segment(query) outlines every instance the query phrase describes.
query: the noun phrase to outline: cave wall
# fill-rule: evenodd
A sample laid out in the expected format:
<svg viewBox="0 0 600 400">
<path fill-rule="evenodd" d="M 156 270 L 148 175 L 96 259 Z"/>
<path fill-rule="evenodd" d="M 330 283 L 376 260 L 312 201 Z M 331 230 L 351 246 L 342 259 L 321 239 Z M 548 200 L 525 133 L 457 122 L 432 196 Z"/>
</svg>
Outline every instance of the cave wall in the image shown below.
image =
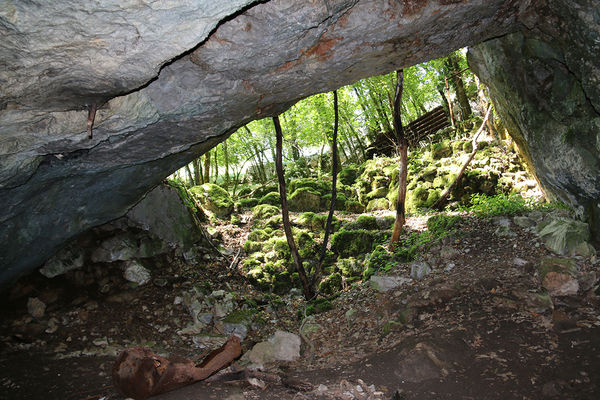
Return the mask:
<svg viewBox="0 0 600 400">
<path fill-rule="evenodd" d="M 244 123 L 281 112 L 300 99 L 318 92 L 325 92 L 367 77 L 443 56 L 453 50 L 520 31 L 537 23 L 540 10 L 551 15 L 553 11 L 543 0 L 308 0 L 232 1 L 228 0 L 154 1 L 109 1 L 83 5 L 73 0 L 56 0 L 46 6 L 42 3 L 7 0 L 0 11 L 0 64 L 0 205 L 0 285 L 38 267 L 70 239 L 86 230 L 124 215 L 145 194 L 176 169 L 207 151 Z M 86 136 L 87 105 L 99 103 L 92 140 Z M 544 34 L 553 37 L 562 35 L 561 29 Z"/>
<path fill-rule="evenodd" d="M 550 197 L 567 203 L 589 222 L 594 234 L 598 239 L 600 232 L 600 14 L 600 2 L 588 0 L 544 2 L 535 17 L 526 20 L 527 28 L 522 31 L 483 43 L 469 50 L 468 59 L 471 68 L 489 88 L 496 107 L 507 127 L 509 133 L 518 144 L 531 168 Z"/>
</svg>

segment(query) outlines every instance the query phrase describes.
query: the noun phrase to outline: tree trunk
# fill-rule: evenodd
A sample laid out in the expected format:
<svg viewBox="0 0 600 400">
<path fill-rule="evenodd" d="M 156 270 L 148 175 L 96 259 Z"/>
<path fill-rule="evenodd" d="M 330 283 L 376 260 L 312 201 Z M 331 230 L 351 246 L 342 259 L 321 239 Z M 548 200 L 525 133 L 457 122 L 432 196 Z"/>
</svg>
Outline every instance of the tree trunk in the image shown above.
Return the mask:
<svg viewBox="0 0 600 400">
<path fill-rule="evenodd" d="M 230 183 L 229 164 L 229 157 L 228 150 L 227 141 L 226 139 L 223 143 L 223 148 L 225 168 L 225 188 L 228 188 Z"/>
<path fill-rule="evenodd" d="M 314 290 L 309 281 L 296 246 L 291 227 L 287 202 L 286 187 L 283 166 L 283 135 L 278 117 L 274 116 L 273 121 L 276 133 L 276 155 L 275 159 L 276 169 L 279 185 L 280 198 L 282 210 L 282 218 L 283 226 L 287 241 L 303 287 L 304 296 L 307 301 L 312 299 L 315 295 Z"/>
<path fill-rule="evenodd" d="M 403 70 L 399 70 L 397 73 L 396 91 L 395 91 L 393 119 L 394 127 L 398 144 L 398 151 L 400 155 L 400 160 L 401 168 L 399 180 L 398 197 L 396 203 L 396 216 L 392 236 L 389 245 L 389 250 L 392 251 L 399 241 L 400 236 L 402 232 L 405 221 L 405 203 L 407 187 L 407 168 L 408 164 L 407 155 L 408 143 L 403 131 L 401 116 L 401 106 L 403 86 Z"/>
<path fill-rule="evenodd" d="M 433 204 L 432 209 L 436 209 L 441 210 L 445 205 L 450 194 L 462 177 L 467 167 L 473 159 L 478 149 L 477 139 L 482 131 L 490 114 L 491 108 L 491 104 L 487 111 L 484 119 L 480 127 L 476 133 L 473 137 L 472 141 L 472 145 L 473 149 L 469 157 L 465 162 L 461 168 L 456 178 L 447 189 L 443 192 L 441 196 L 435 204 Z"/>
<path fill-rule="evenodd" d="M 190 186 L 194 186 L 194 179 L 192 173 L 190 169 L 189 164 L 186 164 L 185 167 L 186 172 L 188 176 L 189 182 L 190 182 L 189 184 Z"/>
<path fill-rule="evenodd" d="M 213 153 L 214 157 L 214 166 L 213 171 L 214 177 L 213 181 L 216 185 L 217 184 L 218 172 L 218 150 L 216 146 Z"/>
<path fill-rule="evenodd" d="M 456 54 L 452 53 L 447 57 L 447 61 L 451 75 L 450 77 L 453 83 L 459 105 L 461 112 L 461 120 L 465 120 L 468 119 L 472 112 L 471 107 L 469 102 L 461 75 L 462 71 L 460 69 L 457 58 Z"/>
<path fill-rule="evenodd" d="M 320 277 L 323 263 L 325 259 L 328 244 L 332 221 L 334 213 L 337 195 L 337 180 L 338 162 L 337 141 L 339 120 L 337 91 L 333 91 L 334 101 L 334 125 L 331 150 L 332 152 L 332 178 L 331 201 L 328 217 L 326 223 L 324 237 L 319 262 L 315 271 L 314 272 L 312 282 L 313 287 L 315 286 L 316 282 Z"/>
<path fill-rule="evenodd" d="M 210 155 L 210 151 L 206 153 L 205 152 L 204 161 L 204 177 L 205 183 L 210 183 L 210 163 L 211 159 Z"/>
<path fill-rule="evenodd" d="M 200 164 L 200 159 L 198 158 L 193 160 L 192 165 L 193 163 L 195 181 L 194 184 L 196 185 L 200 185 L 204 183 L 204 181 Z"/>
</svg>

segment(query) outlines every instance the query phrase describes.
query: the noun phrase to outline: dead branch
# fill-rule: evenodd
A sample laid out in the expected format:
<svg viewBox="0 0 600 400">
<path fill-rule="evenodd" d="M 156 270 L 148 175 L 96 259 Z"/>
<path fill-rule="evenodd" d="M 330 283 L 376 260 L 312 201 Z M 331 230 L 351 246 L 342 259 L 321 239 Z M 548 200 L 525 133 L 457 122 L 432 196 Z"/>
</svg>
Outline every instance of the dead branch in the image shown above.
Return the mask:
<svg viewBox="0 0 600 400">
<path fill-rule="evenodd" d="M 461 168 L 456 178 L 447 189 L 443 192 L 441 196 L 438 200 L 431 208 L 441 210 L 445 205 L 450 194 L 462 177 L 467 167 L 473 159 L 478 149 L 478 144 L 477 140 L 483 129 L 489 117 L 492 106 L 491 107 L 491 103 L 487 111 L 484 119 L 480 127 L 473 137 L 472 141 L 472 145 L 473 149 L 469 157 L 465 162 Z"/>
</svg>

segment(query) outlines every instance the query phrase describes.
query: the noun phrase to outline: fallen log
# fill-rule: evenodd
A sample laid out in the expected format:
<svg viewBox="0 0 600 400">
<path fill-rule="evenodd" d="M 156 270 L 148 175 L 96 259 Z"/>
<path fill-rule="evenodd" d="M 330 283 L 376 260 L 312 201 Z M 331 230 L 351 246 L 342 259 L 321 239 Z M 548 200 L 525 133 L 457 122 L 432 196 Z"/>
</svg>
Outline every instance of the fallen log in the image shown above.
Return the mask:
<svg viewBox="0 0 600 400">
<path fill-rule="evenodd" d="M 223 346 L 209 354 L 201 363 L 197 364 L 189 359 L 181 357 L 173 357 L 168 359 L 159 355 L 144 347 L 136 347 L 122 351 L 118 356 L 112 371 L 113 384 L 124 396 L 139 400 L 143 400 L 151 396 L 179 388 L 207 378 L 228 365 L 235 359 L 241 355 L 241 348 L 240 339 L 236 336 L 231 336 Z"/>
</svg>

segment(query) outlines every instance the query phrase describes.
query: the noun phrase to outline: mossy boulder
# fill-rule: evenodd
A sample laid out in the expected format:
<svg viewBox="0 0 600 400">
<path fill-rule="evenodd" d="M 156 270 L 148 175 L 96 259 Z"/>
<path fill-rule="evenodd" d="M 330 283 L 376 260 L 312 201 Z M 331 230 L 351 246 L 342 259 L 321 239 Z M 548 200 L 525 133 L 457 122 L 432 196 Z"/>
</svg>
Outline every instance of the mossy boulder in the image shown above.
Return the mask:
<svg viewBox="0 0 600 400">
<path fill-rule="evenodd" d="M 339 193 L 339 191 L 336 195 L 335 208 L 337 210 L 344 210 L 347 199 L 346 195 L 343 193 Z M 327 194 L 326 194 L 321 197 L 321 209 L 328 210 L 330 207 L 332 194 L 331 196 L 331 193 Z"/>
<path fill-rule="evenodd" d="M 338 179 L 342 184 L 347 185 L 352 185 L 355 183 L 358 176 L 358 169 L 356 166 L 352 165 L 347 167 L 346 167 L 341 170 L 338 175 Z"/>
<path fill-rule="evenodd" d="M 359 261 L 354 257 L 338 259 L 337 263 L 337 267 L 344 276 L 349 277 L 353 276 L 360 277 L 362 274 L 364 267 L 363 263 Z"/>
<path fill-rule="evenodd" d="M 259 199 L 251 198 L 243 198 L 238 200 L 240 207 L 247 208 L 252 208 L 257 205 L 258 205 L 259 201 Z"/>
<path fill-rule="evenodd" d="M 320 209 L 321 199 L 321 194 L 313 189 L 306 187 L 301 187 L 296 189 L 288 199 L 289 207 L 291 211 L 316 211 Z"/>
<path fill-rule="evenodd" d="M 358 230 L 362 229 L 369 230 L 378 230 L 379 228 L 377 222 L 376 216 L 366 215 L 360 215 L 356 221 L 350 222 L 344 225 L 344 230 Z"/>
<path fill-rule="evenodd" d="M 432 144 L 430 148 L 431 156 L 432 159 L 435 160 L 451 156 L 452 154 L 452 147 L 449 140 L 444 140 L 437 143 Z"/>
<path fill-rule="evenodd" d="M 266 219 L 276 215 L 280 214 L 281 212 L 280 208 L 272 205 L 264 204 L 255 206 L 252 210 L 252 213 L 255 219 Z"/>
<path fill-rule="evenodd" d="M 538 234 L 543 240 L 545 245 L 557 254 L 566 255 L 572 255 L 577 253 L 576 249 L 579 247 L 582 248 L 590 241 L 590 234 L 588 224 L 565 217 L 551 214 L 544 219 L 537 227 Z"/>
<path fill-rule="evenodd" d="M 355 257 L 361 254 L 370 253 L 374 243 L 378 237 L 376 233 L 372 231 L 361 229 L 363 230 L 341 230 L 334 234 L 331 239 L 331 249 L 342 258 Z"/>
<path fill-rule="evenodd" d="M 370 201 L 369 202 L 366 207 L 366 211 L 369 212 L 377 210 L 388 210 L 390 209 L 390 205 L 389 201 L 385 198 L 377 198 Z"/>
<path fill-rule="evenodd" d="M 256 252 L 262 251 L 262 244 L 256 241 L 248 240 L 244 243 L 243 249 L 244 247 L 244 251 L 248 254 Z"/>
<path fill-rule="evenodd" d="M 407 210 L 412 211 L 416 211 L 417 209 L 425 207 L 428 199 L 429 194 L 427 189 L 421 186 L 418 186 L 413 190 L 408 193 L 407 198 L 406 204 L 407 206 Z"/>
<path fill-rule="evenodd" d="M 321 195 L 326 193 L 330 191 L 330 185 L 323 181 L 318 181 L 314 179 L 310 178 L 303 178 L 290 181 L 287 189 L 288 193 L 292 193 L 292 194 L 301 188 L 310 189 L 315 192 Z"/>
<path fill-rule="evenodd" d="M 229 194 L 226 190 L 215 184 L 209 183 L 190 188 L 190 192 L 196 197 L 204 209 L 218 217 L 223 218 L 228 217 L 233 212 L 234 204 Z"/>
<path fill-rule="evenodd" d="M 272 192 L 268 193 L 262 197 L 260 199 L 258 204 L 267 204 L 275 206 L 279 206 L 281 201 L 279 192 Z"/>
<path fill-rule="evenodd" d="M 376 189 L 375 189 L 370 192 L 366 194 L 365 199 L 370 200 L 378 198 L 385 198 L 388 193 L 388 188 L 386 187 L 380 187 Z"/>
<path fill-rule="evenodd" d="M 333 273 L 322 280 L 319 284 L 319 291 L 326 294 L 333 294 L 337 292 L 342 289 L 342 276 L 338 273 Z"/>
<path fill-rule="evenodd" d="M 345 205 L 345 209 L 347 212 L 354 213 L 360 213 L 364 212 L 365 208 L 361 203 L 355 200 L 347 200 Z"/>
</svg>

